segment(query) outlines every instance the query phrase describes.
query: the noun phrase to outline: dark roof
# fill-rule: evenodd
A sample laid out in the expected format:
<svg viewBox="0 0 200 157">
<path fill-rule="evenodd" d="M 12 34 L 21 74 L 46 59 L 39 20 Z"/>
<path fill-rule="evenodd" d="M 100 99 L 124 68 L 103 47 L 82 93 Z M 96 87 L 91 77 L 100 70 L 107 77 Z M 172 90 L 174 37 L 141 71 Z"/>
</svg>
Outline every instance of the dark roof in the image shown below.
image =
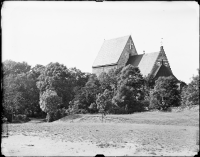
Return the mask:
<svg viewBox="0 0 200 157">
<path fill-rule="evenodd" d="M 161 64 L 158 68 L 154 74 L 154 77 L 157 78 L 160 76 L 166 76 L 164 77 L 173 76 L 173 74 L 171 72 L 165 65 Z"/>
<path fill-rule="evenodd" d="M 141 55 L 130 56 L 129 60 L 127 61 L 127 65 L 130 64 L 134 66 L 138 66 L 143 56 L 143 54 Z"/>
<path fill-rule="evenodd" d="M 105 40 L 95 60 L 92 67 L 97 67 L 107 65 L 113 64 L 117 64 L 118 61 L 123 51 L 130 36 L 129 34 L 128 36 L 126 36 L 118 38 L 107 40 Z"/>
<path fill-rule="evenodd" d="M 154 74 L 154 79 L 156 79 L 161 76 L 168 77 L 168 76 L 172 76 L 178 81 L 179 81 L 173 74 L 170 69 L 163 64 L 161 64 L 158 68 Z"/>
<path fill-rule="evenodd" d="M 145 76 L 146 76 L 151 73 L 151 72 L 160 52 L 153 52 L 155 53 L 150 53 L 138 55 L 131 56 L 128 61 L 127 64 L 131 64 L 131 65 L 139 67 L 140 70 L 144 77 Z"/>
</svg>

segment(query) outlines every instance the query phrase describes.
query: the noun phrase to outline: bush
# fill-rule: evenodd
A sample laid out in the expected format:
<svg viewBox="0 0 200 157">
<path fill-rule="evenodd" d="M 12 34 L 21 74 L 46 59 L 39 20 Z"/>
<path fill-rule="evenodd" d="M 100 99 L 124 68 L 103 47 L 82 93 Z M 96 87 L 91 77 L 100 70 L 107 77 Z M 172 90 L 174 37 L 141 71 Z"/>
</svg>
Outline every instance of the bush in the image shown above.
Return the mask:
<svg viewBox="0 0 200 157">
<path fill-rule="evenodd" d="M 72 112 L 70 113 L 73 114 L 87 114 L 89 112 L 85 109 L 79 109 L 75 110 Z"/>
<path fill-rule="evenodd" d="M 115 114 L 127 114 L 127 110 L 126 110 L 123 108 L 119 108 L 115 110 Z"/>
<path fill-rule="evenodd" d="M 78 109 L 78 114 L 87 114 L 89 112 L 85 109 Z"/>
<path fill-rule="evenodd" d="M 91 103 L 91 104 L 88 108 L 91 114 L 92 113 L 97 113 L 98 112 L 97 105 L 96 103 Z"/>
<path fill-rule="evenodd" d="M 65 109 L 60 109 L 56 110 L 56 111 L 49 114 L 47 114 L 47 121 L 50 122 L 55 121 L 64 117 L 68 115 L 67 110 Z"/>
<path fill-rule="evenodd" d="M 141 111 L 145 111 L 149 110 L 150 102 L 149 100 L 144 100 L 142 101 L 141 102 L 141 107 L 142 107 Z"/>
<path fill-rule="evenodd" d="M 21 114 L 17 115 L 16 115 L 12 118 L 14 118 L 13 122 L 26 122 L 30 120 L 27 116 L 28 115 L 24 115 Z"/>
<path fill-rule="evenodd" d="M 150 92 L 150 101 L 149 108 L 150 110 L 155 109 L 159 109 L 159 102 L 155 96 L 154 97 L 153 92 Z"/>
<path fill-rule="evenodd" d="M 47 113 L 46 120 L 47 122 L 51 122 L 54 121 L 54 114 L 52 113 Z"/>
<path fill-rule="evenodd" d="M 162 110 L 165 112 L 172 112 L 172 107 L 168 107 L 166 110 Z"/>
<path fill-rule="evenodd" d="M 182 100 L 181 102 L 182 106 L 186 106 L 184 107 L 188 106 L 199 105 L 199 77 L 198 75 L 194 77 L 193 77 L 192 81 L 187 85 L 189 86 L 185 86 L 182 90 L 181 95 Z"/>
</svg>

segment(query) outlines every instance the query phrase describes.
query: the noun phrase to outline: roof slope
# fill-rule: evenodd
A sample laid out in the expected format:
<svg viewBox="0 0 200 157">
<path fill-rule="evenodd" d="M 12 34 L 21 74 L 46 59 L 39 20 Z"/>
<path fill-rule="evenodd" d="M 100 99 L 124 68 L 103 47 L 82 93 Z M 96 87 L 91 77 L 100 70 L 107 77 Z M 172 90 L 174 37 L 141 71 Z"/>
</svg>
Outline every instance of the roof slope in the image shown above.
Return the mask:
<svg viewBox="0 0 200 157">
<path fill-rule="evenodd" d="M 154 78 L 156 79 L 160 76 L 166 76 L 164 77 L 172 76 L 177 80 L 178 80 L 169 69 L 168 67 L 167 67 L 163 64 L 161 64 L 154 74 Z"/>
<path fill-rule="evenodd" d="M 138 66 L 143 56 L 143 54 L 140 55 L 136 55 L 128 58 L 130 59 L 127 61 L 127 65 L 130 64 L 134 66 Z"/>
<path fill-rule="evenodd" d="M 127 63 L 127 64 L 131 64 L 131 65 L 139 67 L 140 70 L 143 75 L 144 76 L 148 76 L 146 75 L 150 74 L 157 59 L 160 52 L 156 52 L 152 53 L 145 54 L 139 55 L 137 55 L 130 57 Z"/>
<path fill-rule="evenodd" d="M 156 78 L 160 76 L 165 76 L 165 77 L 173 75 L 172 76 L 174 75 L 170 72 L 170 71 L 165 65 L 161 64 L 154 74 L 154 78 L 155 76 Z"/>
<path fill-rule="evenodd" d="M 118 61 L 123 51 L 128 40 L 130 36 L 129 34 L 128 36 L 126 36 L 118 38 L 107 40 L 105 40 L 95 60 L 93 64 L 93 67 L 99 67 L 97 66 L 107 65 L 116 64 Z"/>
</svg>

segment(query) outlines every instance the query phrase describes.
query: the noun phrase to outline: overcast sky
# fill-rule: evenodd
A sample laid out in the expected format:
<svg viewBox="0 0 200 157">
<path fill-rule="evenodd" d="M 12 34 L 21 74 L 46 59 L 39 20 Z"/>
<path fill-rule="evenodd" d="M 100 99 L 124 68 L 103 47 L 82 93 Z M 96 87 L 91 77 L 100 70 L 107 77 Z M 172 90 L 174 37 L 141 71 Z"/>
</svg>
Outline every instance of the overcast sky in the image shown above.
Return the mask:
<svg viewBox="0 0 200 157">
<path fill-rule="evenodd" d="M 188 83 L 193 75 L 197 75 L 197 69 L 199 66 L 199 5 L 195 2 L 105 2 L 101 3 L 91 2 L 48 2 L 44 1 L 36 2 L 30 2 L 24 1 L 12 2 L 8 1 L 3 3 L 2 12 L 2 61 L 9 59 L 20 62 L 24 61 L 33 66 L 37 64 L 46 65 L 51 62 L 59 62 L 69 67 L 75 67 L 85 72 L 92 72 L 92 65 L 103 43 L 104 39 L 110 39 L 128 35 L 131 35 L 138 53 L 149 53 L 159 51 L 161 43 L 161 38 L 163 38 L 163 43 L 164 49 L 169 61 L 172 71 L 177 78 Z"/>
</svg>

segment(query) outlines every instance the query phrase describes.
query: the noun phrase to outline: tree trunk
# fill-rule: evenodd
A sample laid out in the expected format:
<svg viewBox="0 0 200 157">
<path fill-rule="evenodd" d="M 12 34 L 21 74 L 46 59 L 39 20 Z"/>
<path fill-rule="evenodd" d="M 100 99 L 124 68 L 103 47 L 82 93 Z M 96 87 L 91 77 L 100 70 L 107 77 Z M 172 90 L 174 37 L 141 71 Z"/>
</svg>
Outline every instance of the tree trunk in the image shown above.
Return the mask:
<svg viewBox="0 0 200 157">
<path fill-rule="evenodd" d="M 102 113 L 102 124 L 103 122 L 103 111 Z"/>
</svg>

